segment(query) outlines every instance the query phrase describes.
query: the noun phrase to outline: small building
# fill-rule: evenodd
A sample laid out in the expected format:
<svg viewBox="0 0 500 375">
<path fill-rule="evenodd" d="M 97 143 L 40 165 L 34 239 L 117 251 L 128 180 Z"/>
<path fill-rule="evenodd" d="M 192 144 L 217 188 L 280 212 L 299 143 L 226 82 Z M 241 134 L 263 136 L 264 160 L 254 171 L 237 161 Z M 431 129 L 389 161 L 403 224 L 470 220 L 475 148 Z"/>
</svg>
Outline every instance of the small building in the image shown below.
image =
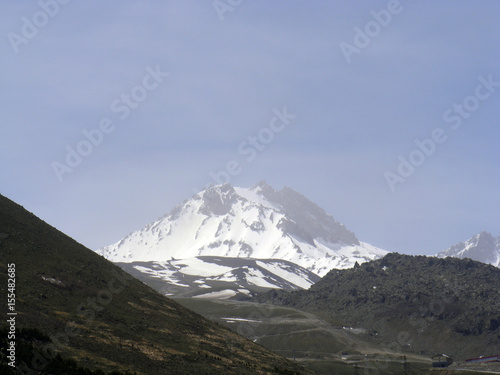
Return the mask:
<svg viewBox="0 0 500 375">
<path fill-rule="evenodd" d="M 432 367 L 446 367 L 450 366 L 453 362 L 453 359 L 449 356 L 445 354 L 436 354 L 436 355 L 432 357 L 433 362 L 432 363 Z"/>
</svg>

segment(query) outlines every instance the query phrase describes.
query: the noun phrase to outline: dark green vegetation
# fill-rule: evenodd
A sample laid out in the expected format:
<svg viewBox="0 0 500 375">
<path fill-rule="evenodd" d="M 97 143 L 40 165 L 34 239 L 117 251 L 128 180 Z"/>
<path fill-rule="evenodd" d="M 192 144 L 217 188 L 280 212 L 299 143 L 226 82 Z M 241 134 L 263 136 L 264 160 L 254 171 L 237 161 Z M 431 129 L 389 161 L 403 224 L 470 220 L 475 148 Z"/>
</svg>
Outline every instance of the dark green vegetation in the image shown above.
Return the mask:
<svg viewBox="0 0 500 375">
<path fill-rule="evenodd" d="M 16 343 L 17 361 L 20 363 L 31 363 L 34 356 L 33 353 L 42 350 L 44 346 L 54 344 L 48 336 L 37 329 L 19 329 L 16 335 Z M 62 358 L 60 354 L 54 354 L 54 358 L 46 363 L 43 369 L 38 372 L 43 375 L 55 374 L 62 375 L 106 375 L 103 371 L 99 369 L 94 371 L 80 366 L 73 360 Z M 3 328 L 0 332 L 0 358 L 2 359 L 0 363 L 0 374 L 17 374 L 19 373 L 7 364 L 6 353 L 8 346 L 8 330 Z M 134 375 L 129 372 L 123 372 L 114 370 L 108 375 Z M 36 359 L 40 360 L 43 356 Z"/>
<path fill-rule="evenodd" d="M 237 332 L 278 353 L 295 360 L 306 368 L 319 374 L 353 374 L 355 366 L 358 366 L 359 374 L 399 375 L 404 368 L 403 354 L 370 342 L 368 333 L 359 332 L 345 329 L 338 323 L 329 323 L 315 314 L 285 307 L 239 301 L 208 300 L 187 298 L 176 298 L 178 302 L 191 309 L 198 312 L 211 319 L 226 325 Z M 409 368 L 415 369 L 428 369 L 431 365 L 430 358 L 417 355 L 407 355 L 407 363 Z"/>
<path fill-rule="evenodd" d="M 478 374 L 490 371 L 500 373 L 500 363 L 484 365 L 472 365 L 464 363 L 463 359 L 457 357 L 455 363 L 449 368 L 439 370 L 431 367 L 431 356 L 411 353 L 397 345 L 377 342 L 373 339 L 373 332 L 361 329 L 350 329 L 339 322 L 322 320 L 317 314 L 287 307 L 230 300 L 211 300 L 187 298 L 175 298 L 179 303 L 211 319 L 226 325 L 237 332 L 278 353 L 295 360 L 306 368 L 318 374 L 353 375 L 357 366 L 357 374 L 384 375 L 419 374 L 424 375 L 467 375 Z"/>
<path fill-rule="evenodd" d="M 459 360 L 484 355 L 496 355 L 500 347 L 500 269 L 468 259 L 458 259 L 452 258 L 440 259 L 432 257 L 389 254 L 383 258 L 345 270 L 332 270 L 319 282 L 306 291 L 289 292 L 273 291 L 257 296 L 254 301 L 292 307 L 314 313 L 327 321 L 334 321 L 346 326 L 366 329 L 371 342 L 391 350 L 430 356 L 437 353 L 446 353 Z"/>
<path fill-rule="evenodd" d="M 0 285 L 2 306 L 7 306 L 7 265 L 14 263 L 16 272 L 16 324 L 17 328 L 16 347 L 17 365 L 29 374 L 28 368 L 46 372 L 53 366 L 67 366 L 81 372 L 60 372 L 54 369 L 51 373 L 64 374 L 121 371 L 142 374 L 300 374 L 305 372 L 300 366 L 241 337 L 230 330 L 208 320 L 156 292 L 141 282 L 131 277 L 119 268 L 50 226 L 8 199 L 0 195 Z M 6 319 L 2 318 L 2 335 L 5 331 Z M 2 364 L 6 357 L 2 349 Z"/>
</svg>

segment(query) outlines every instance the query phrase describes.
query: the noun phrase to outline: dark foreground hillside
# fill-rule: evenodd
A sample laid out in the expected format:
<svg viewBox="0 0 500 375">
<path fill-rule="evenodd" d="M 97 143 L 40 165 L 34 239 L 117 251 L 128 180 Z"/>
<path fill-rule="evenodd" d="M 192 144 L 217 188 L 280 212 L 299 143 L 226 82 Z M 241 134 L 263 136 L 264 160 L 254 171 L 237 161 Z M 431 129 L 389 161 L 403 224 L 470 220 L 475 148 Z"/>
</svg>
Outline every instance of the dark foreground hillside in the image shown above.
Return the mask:
<svg viewBox="0 0 500 375">
<path fill-rule="evenodd" d="M 6 319 L 9 265 L 15 264 L 15 284 L 16 364 L 21 373 L 96 374 L 113 371 L 150 374 L 303 374 L 303 369 L 295 364 L 202 317 L 154 291 L 119 268 L 50 226 L 5 197 L 0 196 L 0 279 L 1 301 L 4 316 L 0 324 L 1 344 L 1 373 L 7 373 L 7 332 Z"/>
<path fill-rule="evenodd" d="M 393 253 L 381 259 L 344 270 L 333 270 L 308 290 L 294 292 L 272 291 L 259 296 L 254 300 L 314 312 L 345 326 L 367 329 L 373 341 L 392 349 L 427 355 L 446 353 L 460 359 L 500 354 L 500 269 L 468 259 L 442 258 L 419 256 L 410 256 Z"/>
</svg>

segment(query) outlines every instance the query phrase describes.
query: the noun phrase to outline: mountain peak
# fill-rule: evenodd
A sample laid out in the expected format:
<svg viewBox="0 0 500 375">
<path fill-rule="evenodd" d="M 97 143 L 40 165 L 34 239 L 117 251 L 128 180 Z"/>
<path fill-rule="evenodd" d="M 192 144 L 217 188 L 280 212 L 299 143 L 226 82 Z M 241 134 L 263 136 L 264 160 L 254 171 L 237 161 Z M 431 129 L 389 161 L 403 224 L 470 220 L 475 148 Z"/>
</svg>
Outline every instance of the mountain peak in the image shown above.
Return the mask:
<svg viewBox="0 0 500 375">
<path fill-rule="evenodd" d="M 261 194 L 269 201 L 280 207 L 290 219 L 298 224 L 302 227 L 314 238 L 321 238 L 331 243 L 339 243 L 349 245 L 359 245 L 360 243 L 355 234 L 346 229 L 343 224 L 335 220 L 332 216 L 327 214 L 322 208 L 301 194 L 291 188 L 286 186 L 278 192 L 268 185 L 261 188 Z"/>
<path fill-rule="evenodd" d="M 473 236 L 479 240 L 488 241 L 493 241 L 494 239 L 494 238 L 491 234 L 491 233 L 485 231 L 481 231 L 478 235 L 475 236 Z"/>
<path fill-rule="evenodd" d="M 269 200 L 269 197 L 273 197 L 277 192 L 274 188 L 265 181 L 261 180 L 259 183 L 252 188 L 250 190 L 255 192 L 260 195 Z"/>
<path fill-rule="evenodd" d="M 253 188 L 253 189 L 258 188 L 270 188 L 274 190 L 265 180 L 260 180 Z"/>
<path fill-rule="evenodd" d="M 208 216 L 212 214 L 215 215 L 223 215 L 227 214 L 230 210 L 232 206 L 236 201 L 238 197 L 235 190 L 230 184 L 227 183 L 222 185 L 213 185 L 206 189 L 203 194 L 203 203 L 201 207 L 199 212 Z"/>
<path fill-rule="evenodd" d="M 357 260 L 359 264 L 387 253 L 370 245 L 359 242 L 355 235 L 317 205 L 299 193 L 287 187 L 277 191 L 263 180 L 251 188 L 234 187 L 229 184 L 212 185 L 177 207 L 168 215 L 138 231 L 134 232 L 117 243 L 97 251 L 107 258 L 116 262 L 157 261 L 192 258 L 202 256 L 213 256 L 239 258 L 280 259 L 292 262 L 321 276 L 332 268 L 341 268 L 352 267 Z"/>
<path fill-rule="evenodd" d="M 491 264 L 500 268 L 500 237 L 494 237 L 489 232 L 483 231 L 464 242 L 461 242 L 453 246 L 446 250 L 440 252 L 436 255 L 442 258 L 447 257 L 468 258 L 485 263 Z"/>
</svg>

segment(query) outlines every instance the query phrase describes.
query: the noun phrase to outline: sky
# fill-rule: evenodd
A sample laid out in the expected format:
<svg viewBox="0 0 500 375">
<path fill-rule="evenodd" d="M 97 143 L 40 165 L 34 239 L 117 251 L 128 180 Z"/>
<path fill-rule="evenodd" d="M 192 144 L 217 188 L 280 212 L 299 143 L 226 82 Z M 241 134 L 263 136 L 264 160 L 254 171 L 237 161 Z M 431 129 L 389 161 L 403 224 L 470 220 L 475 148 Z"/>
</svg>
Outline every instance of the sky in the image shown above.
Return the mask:
<svg viewBox="0 0 500 375">
<path fill-rule="evenodd" d="M 484 230 L 500 236 L 500 130 L 498 122 L 500 115 L 500 2 L 451 0 L 331 1 L 200 0 L 180 1 L 149 0 L 89 1 L 43 0 L 27 2 L 2 1 L 0 7 L 0 192 L 94 251 L 113 242 L 157 219 L 210 183 L 229 182 L 234 186 L 251 187 L 264 179 L 277 190 L 288 186 L 312 200 L 364 241 L 383 249 L 408 254 L 435 254 Z"/>
</svg>

